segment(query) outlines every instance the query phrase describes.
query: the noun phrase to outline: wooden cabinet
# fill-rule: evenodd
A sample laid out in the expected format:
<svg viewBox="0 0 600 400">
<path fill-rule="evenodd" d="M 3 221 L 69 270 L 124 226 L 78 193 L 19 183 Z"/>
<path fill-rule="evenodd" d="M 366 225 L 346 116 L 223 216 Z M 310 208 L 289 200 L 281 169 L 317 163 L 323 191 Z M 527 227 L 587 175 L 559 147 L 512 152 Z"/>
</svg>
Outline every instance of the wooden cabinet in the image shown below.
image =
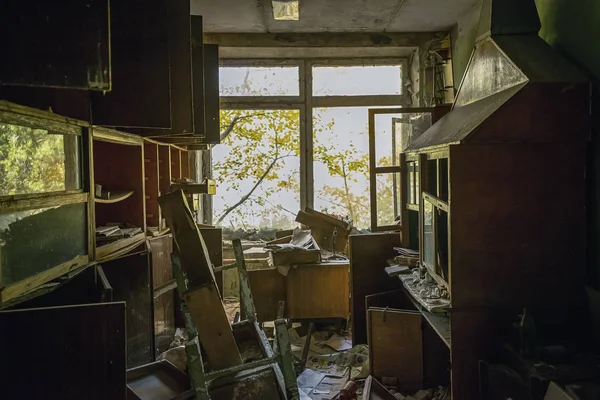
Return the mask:
<svg viewBox="0 0 600 400">
<path fill-rule="evenodd" d="M 501 345 L 518 311 L 526 307 L 549 306 L 571 303 L 584 288 L 585 242 L 585 164 L 589 122 L 588 101 L 589 83 L 535 35 L 525 35 L 521 37 L 486 37 L 477 44 L 453 109 L 424 133 L 410 142 L 403 155 L 407 193 L 403 207 L 408 211 L 418 212 L 420 262 L 442 291 L 448 291 L 451 304 L 449 345 L 451 349 L 453 398 L 476 398 L 478 377 L 478 362 Z M 532 68 L 531 54 L 543 57 L 545 65 L 554 65 L 551 70 Z M 428 304 L 437 301 L 426 292 L 420 301 Z M 414 219 L 406 219 L 409 227 L 414 230 Z M 497 66 L 503 66 L 504 74 L 497 74 Z"/>
<path fill-rule="evenodd" d="M 0 49 L 6 60 L 0 67 L 0 85 L 33 86 L 55 88 L 66 88 L 101 91 L 110 90 L 111 83 L 109 0 L 94 0 L 86 2 L 73 2 L 65 1 L 49 2 L 42 0 L 21 0 L 19 1 L 2 1 L 0 8 L 0 33 L 4 39 Z"/>
<path fill-rule="evenodd" d="M 330 264 L 300 265 L 290 268 L 285 278 L 286 288 L 286 317 L 296 319 L 341 318 L 346 319 L 349 315 L 349 263 L 332 263 Z"/>
</svg>

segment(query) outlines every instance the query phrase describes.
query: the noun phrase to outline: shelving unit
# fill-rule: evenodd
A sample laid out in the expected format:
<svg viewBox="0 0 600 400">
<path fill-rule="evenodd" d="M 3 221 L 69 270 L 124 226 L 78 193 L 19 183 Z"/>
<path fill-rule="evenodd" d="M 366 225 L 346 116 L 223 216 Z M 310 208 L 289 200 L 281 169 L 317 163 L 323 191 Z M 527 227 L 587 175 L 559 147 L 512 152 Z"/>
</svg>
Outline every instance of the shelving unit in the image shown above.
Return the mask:
<svg viewBox="0 0 600 400">
<path fill-rule="evenodd" d="M 144 140 L 145 183 L 146 215 L 146 223 L 148 227 L 160 227 L 160 209 L 158 203 L 158 198 L 160 194 L 159 183 L 160 170 L 159 153 L 159 143 L 149 140 Z"/>
<path fill-rule="evenodd" d="M 175 179 L 179 179 L 182 177 L 181 172 L 181 154 L 179 148 L 175 146 L 170 146 L 170 161 L 171 169 L 170 174 L 171 172 L 171 181 Z"/>
<path fill-rule="evenodd" d="M 112 223 L 125 224 L 141 228 L 141 233 L 129 238 L 124 238 L 111 243 L 101 245 L 96 247 L 96 259 L 101 260 L 109 256 L 113 253 L 140 243 L 144 240 L 146 228 L 146 209 L 144 163 L 144 148 L 142 138 L 137 136 L 101 127 L 92 127 L 93 143 L 93 177 L 95 185 L 101 185 L 102 189 L 123 194 L 114 201 L 99 199 L 94 197 L 93 201 L 95 208 L 95 226 L 102 226 Z"/>
<path fill-rule="evenodd" d="M 124 200 L 128 198 L 133 195 L 134 191 L 112 191 L 109 199 L 97 198 L 95 200 L 96 203 L 107 204 L 111 204 L 119 202 Z"/>
</svg>

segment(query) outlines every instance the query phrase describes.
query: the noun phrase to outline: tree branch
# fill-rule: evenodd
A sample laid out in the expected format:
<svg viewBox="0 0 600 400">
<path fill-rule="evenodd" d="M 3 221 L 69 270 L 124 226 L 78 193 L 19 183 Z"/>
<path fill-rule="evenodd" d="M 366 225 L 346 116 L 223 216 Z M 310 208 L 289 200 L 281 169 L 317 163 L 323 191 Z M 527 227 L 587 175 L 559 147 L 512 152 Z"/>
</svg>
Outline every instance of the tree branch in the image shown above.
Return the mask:
<svg viewBox="0 0 600 400">
<path fill-rule="evenodd" d="M 225 130 L 220 133 L 220 140 L 221 142 L 225 140 L 232 132 L 236 124 L 241 120 L 259 116 L 264 116 L 267 114 L 263 113 L 259 113 L 261 114 L 254 114 L 242 116 L 235 116 L 231 122 L 228 126 L 222 126 L 221 129 L 226 128 Z"/>
<path fill-rule="evenodd" d="M 227 208 L 224 212 L 219 218 L 216 223 L 217 226 L 222 222 L 224 218 L 234 210 L 241 205 L 251 197 L 254 192 L 261 184 L 274 167 L 278 161 L 286 157 L 287 156 L 276 156 L 265 170 L 259 179 L 250 190 L 250 191 L 240 198 L 240 200 L 231 206 Z"/>
</svg>

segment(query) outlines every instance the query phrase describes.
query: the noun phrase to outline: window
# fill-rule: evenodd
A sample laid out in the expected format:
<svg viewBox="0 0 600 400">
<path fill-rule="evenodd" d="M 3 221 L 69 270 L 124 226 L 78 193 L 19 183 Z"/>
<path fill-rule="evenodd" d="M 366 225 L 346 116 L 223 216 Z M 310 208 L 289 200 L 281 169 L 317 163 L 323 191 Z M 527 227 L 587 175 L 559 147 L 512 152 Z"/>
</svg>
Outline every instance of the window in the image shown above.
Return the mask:
<svg viewBox="0 0 600 400">
<path fill-rule="evenodd" d="M 369 95 L 402 95 L 402 71 L 400 65 L 388 65 L 386 66 L 319 66 L 313 68 L 313 96 L 346 96 Z"/>
<path fill-rule="evenodd" d="M 431 275 L 439 278 L 447 284 L 449 279 L 448 272 L 448 213 L 449 207 L 447 203 L 428 193 L 423 192 L 422 196 L 423 206 L 423 215 L 422 219 L 423 235 L 423 262 L 428 269 Z"/>
<path fill-rule="evenodd" d="M 291 229 L 296 225 L 294 221 L 300 206 L 299 201 L 299 110 L 222 110 L 221 120 L 228 125 L 235 117 L 240 119 L 235 128 L 224 141 L 213 149 L 213 172 L 218 185 L 217 193 L 213 198 L 213 216 L 215 224 L 234 229 L 258 229 L 262 228 Z"/>
<path fill-rule="evenodd" d="M 52 134 L 45 130 L 0 122 L 0 196 L 32 194 L 53 192 L 80 189 L 81 185 L 79 136 L 73 135 Z"/>
<path fill-rule="evenodd" d="M 319 211 L 336 214 L 350 218 L 356 227 L 363 229 L 369 228 L 370 216 L 369 212 L 368 139 L 367 129 L 368 119 L 368 107 L 333 107 L 331 108 L 314 108 L 313 114 L 314 206 Z"/>
<path fill-rule="evenodd" d="M 266 227 L 281 229 L 293 227 L 296 213 L 303 207 L 308 206 L 320 211 L 349 218 L 361 229 L 370 229 L 368 108 L 376 105 L 381 94 L 386 98 L 381 107 L 405 105 L 407 97 L 402 89 L 404 59 L 388 59 L 365 63 L 360 60 L 329 60 L 327 67 L 309 59 L 288 59 L 284 61 L 272 60 L 224 60 L 220 72 L 221 114 L 222 123 L 221 130 L 227 137 L 222 144 L 212 149 L 213 175 L 218 184 L 217 195 L 212 197 L 212 223 L 237 230 Z M 379 180 L 381 186 L 386 186 L 388 177 L 394 182 L 389 192 L 389 202 L 380 196 L 382 219 L 393 221 L 399 207 L 399 195 L 395 189 L 399 181 L 399 175 L 391 175 Z M 272 156 L 279 151 L 291 152 L 271 167 Z M 396 152 L 390 151 L 390 163 L 399 161 L 394 159 Z M 312 79 L 312 85 L 300 85 Z M 251 166 L 250 170 L 244 170 L 244 166 Z M 281 143 L 274 145 L 276 138 Z"/>
<path fill-rule="evenodd" d="M 283 67 L 221 67 L 219 72 L 220 76 L 220 96 L 299 96 L 299 68 L 292 66 L 285 66 Z"/>
</svg>

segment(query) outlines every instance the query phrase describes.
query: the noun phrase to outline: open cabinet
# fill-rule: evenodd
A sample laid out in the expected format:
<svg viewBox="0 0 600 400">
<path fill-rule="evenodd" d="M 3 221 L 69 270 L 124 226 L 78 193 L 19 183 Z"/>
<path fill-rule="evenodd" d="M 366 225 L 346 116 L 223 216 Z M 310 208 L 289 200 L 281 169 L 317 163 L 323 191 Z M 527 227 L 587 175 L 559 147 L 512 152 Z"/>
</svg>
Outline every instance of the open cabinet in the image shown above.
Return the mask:
<svg viewBox="0 0 600 400">
<path fill-rule="evenodd" d="M 94 194 L 96 237 L 96 260 L 101 261 L 113 256 L 126 253 L 143 243 L 145 239 L 146 225 L 145 169 L 143 141 L 140 137 L 101 127 L 93 127 L 93 164 Z"/>
</svg>

